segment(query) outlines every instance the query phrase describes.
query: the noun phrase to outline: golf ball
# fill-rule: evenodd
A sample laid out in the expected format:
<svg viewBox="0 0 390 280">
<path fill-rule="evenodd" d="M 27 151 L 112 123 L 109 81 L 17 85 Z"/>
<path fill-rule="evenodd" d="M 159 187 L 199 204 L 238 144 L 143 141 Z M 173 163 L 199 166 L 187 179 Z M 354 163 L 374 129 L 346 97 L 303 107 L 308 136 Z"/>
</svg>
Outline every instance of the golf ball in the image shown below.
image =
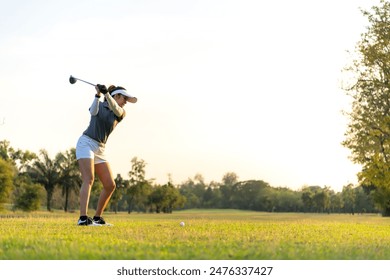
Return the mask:
<svg viewBox="0 0 390 280">
<path fill-rule="evenodd" d="M 184 222 L 180 222 L 180 226 L 183 227 L 185 226 L 185 223 Z"/>
</svg>

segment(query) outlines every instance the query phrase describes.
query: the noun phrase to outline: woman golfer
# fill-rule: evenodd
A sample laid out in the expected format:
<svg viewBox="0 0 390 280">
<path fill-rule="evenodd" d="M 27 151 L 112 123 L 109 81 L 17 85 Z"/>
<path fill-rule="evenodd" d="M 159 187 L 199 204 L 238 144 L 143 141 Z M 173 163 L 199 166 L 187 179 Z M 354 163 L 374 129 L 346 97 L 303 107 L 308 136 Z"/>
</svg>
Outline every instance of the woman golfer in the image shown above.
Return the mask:
<svg viewBox="0 0 390 280">
<path fill-rule="evenodd" d="M 91 117 L 89 125 L 77 142 L 76 151 L 76 157 L 78 161 L 82 179 L 82 184 L 80 192 L 80 217 L 78 221 L 78 225 L 110 225 L 103 220 L 102 214 L 108 203 L 116 187 L 113 175 L 104 153 L 105 145 L 110 134 L 116 126 L 125 116 L 124 106 L 127 102 L 136 103 L 138 98 L 132 96 L 122 87 L 110 86 L 108 90 L 105 85 L 96 85 L 96 89 L 97 93 L 89 110 Z M 100 195 L 96 211 L 93 218 L 88 217 L 87 212 L 92 185 L 94 181 L 94 177 L 95 171 L 103 185 L 103 189 Z M 101 103 L 100 98 L 101 94 L 104 94 L 105 100 Z"/>
</svg>

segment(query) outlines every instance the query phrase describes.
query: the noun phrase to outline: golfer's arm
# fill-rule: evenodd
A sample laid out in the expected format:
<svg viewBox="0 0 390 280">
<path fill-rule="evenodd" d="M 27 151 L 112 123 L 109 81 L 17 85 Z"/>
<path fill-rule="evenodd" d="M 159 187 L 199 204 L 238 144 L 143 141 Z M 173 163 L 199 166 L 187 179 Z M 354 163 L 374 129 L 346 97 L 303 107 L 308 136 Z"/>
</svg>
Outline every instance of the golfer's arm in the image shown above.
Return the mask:
<svg viewBox="0 0 390 280">
<path fill-rule="evenodd" d="M 122 117 L 124 113 L 124 109 L 120 107 L 117 103 L 109 93 L 108 92 L 105 96 L 107 100 L 109 107 L 114 113 L 117 117 Z"/>
<path fill-rule="evenodd" d="M 98 114 L 99 110 L 99 99 L 95 97 L 93 102 L 90 108 L 89 109 L 90 113 L 92 116 L 96 116 Z"/>
</svg>

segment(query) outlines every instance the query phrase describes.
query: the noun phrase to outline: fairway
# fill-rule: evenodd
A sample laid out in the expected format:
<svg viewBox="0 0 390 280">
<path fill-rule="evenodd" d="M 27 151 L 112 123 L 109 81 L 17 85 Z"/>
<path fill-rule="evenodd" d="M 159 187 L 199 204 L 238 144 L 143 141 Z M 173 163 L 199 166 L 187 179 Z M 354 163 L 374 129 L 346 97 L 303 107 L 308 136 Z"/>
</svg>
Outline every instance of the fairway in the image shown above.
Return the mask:
<svg viewBox="0 0 390 280">
<path fill-rule="evenodd" d="M 251 260 L 255 259 L 278 260 L 367 260 L 390 259 L 390 220 L 376 215 L 315 214 L 279 213 L 270 213 L 229 210 L 191 210 L 175 212 L 171 214 L 106 213 L 104 218 L 116 226 L 110 227 L 76 227 L 77 214 L 54 213 L 42 212 L 32 214 L 16 213 L 0 213 L 0 258 L 11 260 L 31 259 L 42 260 L 95 260 L 229 260 Z M 180 226 L 181 221 L 185 221 L 185 227 Z"/>
</svg>

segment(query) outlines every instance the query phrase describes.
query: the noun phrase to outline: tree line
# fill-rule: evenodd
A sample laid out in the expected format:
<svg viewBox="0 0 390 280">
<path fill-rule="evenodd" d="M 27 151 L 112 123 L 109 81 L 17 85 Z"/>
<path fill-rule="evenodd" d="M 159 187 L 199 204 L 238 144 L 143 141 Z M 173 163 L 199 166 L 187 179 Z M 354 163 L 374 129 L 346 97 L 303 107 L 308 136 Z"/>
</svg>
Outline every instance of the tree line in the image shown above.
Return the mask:
<svg viewBox="0 0 390 280">
<path fill-rule="evenodd" d="M 174 184 L 169 176 L 165 185 L 157 184 L 151 179 L 146 179 L 146 164 L 144 160 L 135 157 L 131 160 L 127 180 L 118 173 L 115 179 L 117 187 L 111 199 L 108 209 L 114 212 L 123 211 L 129 212 L 170 213 L 176 209 L 204 208 L 209 209 L 236 209 L 275 212 L 355 213 L 374 213 L 379 211 L 374 202 L 370 189 L 362 186 L 356 187 L 350 184 L 343 187 L 342 192 L 336 192 L 329 187 L 311 186 L 304 186 L 299 190 L 294 190 L 284 187 L 273 187 L 268 183 L 261 180 L 254 180 L 240 181 L 238 175 L 233 172 L 227 172 L 220 182 L 214 182 L 206 183 L 202 175 L 198 174 L 179 184 Z M 48 211 L 55 209 L 62 209 L 66 211 L 76 211 L 78 207 L 78 196 L 81 183 L 81 176 L 78 169 L 74 148 L 59 153 L 52 159 L 45 150 L 41 150 L 38 155 L 29 151 L 11 148 L 9 141 L 3 140 L 0 144 L 0 206 L 5 203 L 11 204 L 13 209 L 20 209 L 24 211 L 34 211 L 39 209 L 44 205 Z M 92 188 L 90 201 L 91 207 L 96 207 L 102 185 L 97 177 Z"/>
</svg>

